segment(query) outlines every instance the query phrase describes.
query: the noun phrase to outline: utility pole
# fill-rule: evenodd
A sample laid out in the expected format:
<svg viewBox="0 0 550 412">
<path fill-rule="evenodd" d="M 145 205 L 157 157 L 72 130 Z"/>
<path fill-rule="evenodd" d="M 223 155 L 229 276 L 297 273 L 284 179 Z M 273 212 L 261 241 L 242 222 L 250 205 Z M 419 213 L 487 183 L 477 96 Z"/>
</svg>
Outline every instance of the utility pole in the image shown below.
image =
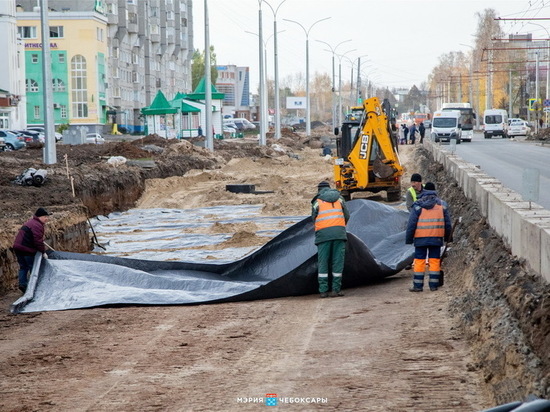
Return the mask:
<svg viewBox="0 0 550 412">
<path fill-rule="evenodd" d="M 205 146 L 209 151 L 214 151 L 214 141 L 212 119 L 212 99 L 211 80 L 210 57 L 209 23 L 207 0 L 204 0 L 205 30 L 205 114 L 206 142 Z"/>
<path fill-rule="evenodd" d="M 41 0 L 40 7 L 41 30 L 42 44 L 42 58 L 43 88 L 44 118 L 45 139 L 44 164 L 53 164 L 57 163 L 56 156 L 55 124 L 53 110 L 53 93 L 52 86 L 51 63 L 49 27 L 48 10 L 49 12 L 48 0 Z"/>
<path fill-rule="evenodd" d="M 330 19 L 332 17 L 327 17 L 318 20 L 311 24 L 307 30 L 301 23 L 296 21 L 288 19 L 283 19 L 283 20 L 294 23 L 300 26 L 303 30 L 305 34 L 306 38 L 306 101 L 306 136 L 311 136 L 311 119 L 310 96 L 309 73 L 309 34 L 311 30 L 314 26 L 320 22 Z"/>
</svg>

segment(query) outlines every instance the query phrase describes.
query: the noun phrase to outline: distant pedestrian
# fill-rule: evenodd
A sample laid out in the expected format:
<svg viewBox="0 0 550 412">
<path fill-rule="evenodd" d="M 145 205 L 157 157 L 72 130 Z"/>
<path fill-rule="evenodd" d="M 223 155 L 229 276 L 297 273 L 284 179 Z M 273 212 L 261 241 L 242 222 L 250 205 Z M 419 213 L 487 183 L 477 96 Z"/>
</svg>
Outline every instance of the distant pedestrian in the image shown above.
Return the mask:
<svg viewBox="0 0 550 412">
<path fill-rule="evenodd" d="M 203 130 L 201 126 L 199 124 L 197 131 L 197 137 L 204 137 L 203 132 Z"/>
<path fill-rule="evenodd" d="M 405 198 L 406 200 L 406 206 L 410 213 L 414 202 L 417 200 L 418 196 L 423 190 L 422 179 L 421 175 L 417 173 L 413 173 L 411 176 L 411 187 L 407 190 Z"/>
<path fill-rule="evenodd" d="M 42 252 L 46 258 L 46 247 L 44 241 L 45 224 L 48 220 L 50 213 L 43 208 L 38 208 L 33 217 L 29 220 L 20 228 L 13 244 L 13 248 L 19 264 L 18 282 L 20 290 L 25 294 L 28 283 L 28 275 L 33 266 L 35 257 L 37 252 Z"/>
<path fill-rule="evenodd" d="M 416 140 L 416 131 L 417 133 L 416 123 L 413 122 L 409 130 L 409 137 L 410 143 L 414 145 Z"/>
<path fill-rule="evenodd" d="M 408 142 L 408 136 L 409 130 L 405 123 L 402 125 L 403 131 L 404 140 L 403 144 L 405 144 L 405 146 Z"/>
<path fill-rule="evenodd" d="M 347 239 L 346 225 L 349 218 L 349 214 L 344 200 L 341 196 L 339 191 L 335 189 L 331 189 L 328 181 L 321 181 L 318 186 L 318 193 L 312 200 L 312 218 L 314 223 L 315 233 L 315 242 L 318 252 L 318 279 L 320 298 L 326 298 L 329 294 L 330 284 L 328 275 L 332 274 L 332 289 L 331 296 L 336 297 L 345 295 L 341 292 L 342 274 L 344 267 L 346 243 Z"/>
<path fill-rule="evenodd" d="M 426 129 L 424 124 L 425 123 L 421 122 L 418 128 L 418 129 L 420 136 L 420 141 L 419 141 L 422 145 L 424 138 Z"/>
<path fill-rule="evenodd" d="M 449 241 L 452 226 L 447 204 L 437 196 L 433 182 L 428 182 L 412 208 L 409 218 L 406 234 L 406 244 L 415 244 L 413 285 L 409 290 L 414 293 L 423 291 L 426 262 L 426 258 L 428 258 L 429 287 L 431 291 L 436 291 L 439 286 L 439 282 L 441 266 L 441 247 L 445 241 Z"/>
</svg>

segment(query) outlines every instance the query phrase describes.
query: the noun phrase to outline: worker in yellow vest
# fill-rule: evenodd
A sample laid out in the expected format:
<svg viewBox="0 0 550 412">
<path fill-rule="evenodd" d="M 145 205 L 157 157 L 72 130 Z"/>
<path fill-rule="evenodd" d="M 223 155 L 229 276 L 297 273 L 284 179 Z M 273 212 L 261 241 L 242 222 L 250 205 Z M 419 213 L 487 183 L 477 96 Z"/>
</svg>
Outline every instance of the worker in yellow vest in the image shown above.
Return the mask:
<svg viewBox="0 0 550 412">
<path fill-rule="evenodd" d="M 419 292 L 423 290 L 426 265 L 426 258 L 428 258 L 429 287 L 432 292 L 438 289 L 441 266 L 440 262 L 441 246 L 450 239 L 452 226 L 447 203 L 438 197 L 433 183 L 428 182 L 413 205 L 409 218 L 406 234 L 406 243 L 415 245 L 413 285 L 409 290 L 413 292 Z"/>
<path fill-rule="evenodd" d="M 320 297 L 324 298 L 329 296 L 329 290 L 331 289 L 330 297 L 345 296 L 341 290 L 342 280 L 342 273 L 344 268 L 345 252 L 347 238 L 346 229 L 346 225 L 349 218 L 349 214 L 344 200 L 340 195 L 338 190 L 330 188 L 330 184 L 326 181 L 322 181 L 318 186 L 318 193 L 312 200 L 312 217 L 315 228 L 315 243 L 318 249 L 318 280 Z M 332 274 L 332 289 L 330 288 L 329 279 L 329 274 Z"/>
<path fill-rule="evenodd" d="M 407 190 L 405 200 L 406 198 L 406 205 L 410 213 L 413 204 L 417 199 L 419 194 L 422 192 L 423 188 L 421 175 L 417 173 L 413 173 L 411 177 L 411 187 Z"/>
</svg>

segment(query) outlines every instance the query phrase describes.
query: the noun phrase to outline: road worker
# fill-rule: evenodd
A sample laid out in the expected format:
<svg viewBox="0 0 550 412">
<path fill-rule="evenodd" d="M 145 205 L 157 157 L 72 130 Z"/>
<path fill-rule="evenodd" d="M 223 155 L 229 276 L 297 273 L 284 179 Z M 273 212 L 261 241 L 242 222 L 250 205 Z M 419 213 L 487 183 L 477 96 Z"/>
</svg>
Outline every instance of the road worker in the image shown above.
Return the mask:
<svg viewBox="0 0 550 412">
<path fill-rule="evenodd" d="M 409 290 L 412 292 L 419 292 L 423 291 L 425 271 L 426 267 L 426 258 L 428 258 L 429 287 L 431 291 L 437 290 L 439 285 L 439 280 L 441 265 L 440 260 L 441 246 L 443 246 L 444 242 L 449 240 L 452 226 L 447 203 L 438 197 L 433 183 L 428 182 L 414 204 L 410 213 L 406 234 L 406 243 L 415 245 L 413 285 Z"/>
<path fill-rule="evenodd" d="M 315 226 L 315 243 L 318 249 L 318 277 L 320 298 L 329 297 L 329 289 L 331 289 L 330 296 L 335 297 L 345 295 L 341 292 L 342 278 L 342 274 L 344 267 L 345 253 L 347 237 L 346 230 L 346 225 L 349 218 L 349 214 L 344 200 L 337 189 L 330 189 L 330 185 L 327 181 L 323 181 L 318 184 L 318 193 L 312 200 L 312 216 Z M 332 274 L 332 288 L 330 288 L 329 274 Z"/>
</svg>

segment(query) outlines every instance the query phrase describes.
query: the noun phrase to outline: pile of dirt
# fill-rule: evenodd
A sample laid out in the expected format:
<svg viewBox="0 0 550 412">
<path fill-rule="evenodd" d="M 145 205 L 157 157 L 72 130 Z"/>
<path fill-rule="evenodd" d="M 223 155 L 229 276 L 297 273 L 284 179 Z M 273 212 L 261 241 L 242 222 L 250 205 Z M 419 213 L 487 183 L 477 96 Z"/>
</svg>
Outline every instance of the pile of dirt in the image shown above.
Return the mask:
<svg viewBox="0 0 550 412">
<path fill-rule="evenodd" d="M 258 185 L 257 190 L 274 190 L 280 185 L 284 187 L 284 178 L 275 173 L 272 161 L 278 166 L 293 165 L 292 170 L 296 178 L 303 174 L 303 161 L 297 153 L 309 146 L 310 142 L 318 141 L 320 137 L 307 138 L 292 132 L 287 132 L 281 140 L 268 139 L 268 145 L 259 146 L 257 138 L 243 138 L 227 140 L 214 140 L 214 153 L 204 148 L 204 140 L 194 138 L 190 141 L 168 140 L 155 135 L 150 135 L 140 139 L 123 138 L 119 141 L 98 145 L 91 144 L 69 145 L 57 144 L 56 149 L 57 164 L 44 165 L 42 146 L 38 145 L 17 151 L 0 153 L 0 193 L 0 255 L 4 256 L 9 249 L 20 225 L 29 218 L 38 207 L 45 207 L 54 213 L 46 230 L 46 236 L 52 236 L 57 231 L 63 231 L 64 221 L 76 222 L 93 216 L 133 207 L 145 188 L 145 181 L 150 186 L 157 179 L 168 190 L 182 189 L 190 186 L 190 182 L 200 182 L 198 188 L 204 189 L 216 183 L 209 192 L 187 204 L 174 197 L 170 207 L 181 208 L 203 206 L 211 199 L 221 205 L 230 193 L 225 191 L 225 183 L 249 183 Z M 45 182 L 41 187 L 16 185 L 14 181 L 28 168 L 46 169 L 48 174 Z M 0 293 L 15 286 L 15 264 L 7 264 L 4 258 L 0 268 Z M 268 207 L 272 210 L 279 209 L 280 214 L 296 214 L 293 206 L 284 207 L 285 202 L 275 201 Z M 323 170 L 312 171 L 315 181 L 330 177 L 330 173 Z M 222 177 L 216 172 L 226 164 L 233 171 L 232 175 Z M 124 157 L 127 163 L 110 163 L 110 158 Z M 230 194 L 244 203 L 256 200 L 239 198 L 237 194 Z M 315 152 L 316 160 L 326 166 L 319 154 Z M 258 170 L 246 170 L 250 165 L 259 166 Z M 163 207 L 160 203 L 149 207 Z M 161 193 L 161 198 L 169 197 Z M 148 198 L 157 196 L 147 194 Z"/>
<path fill-rule="evenodd" d="M 550 128 L 545 128 L 543 129 L 539 129 L 539 131 L 527 137 L 527 141 L 528 140 L 547 141 L 550 140 Z"/>
</svg>

